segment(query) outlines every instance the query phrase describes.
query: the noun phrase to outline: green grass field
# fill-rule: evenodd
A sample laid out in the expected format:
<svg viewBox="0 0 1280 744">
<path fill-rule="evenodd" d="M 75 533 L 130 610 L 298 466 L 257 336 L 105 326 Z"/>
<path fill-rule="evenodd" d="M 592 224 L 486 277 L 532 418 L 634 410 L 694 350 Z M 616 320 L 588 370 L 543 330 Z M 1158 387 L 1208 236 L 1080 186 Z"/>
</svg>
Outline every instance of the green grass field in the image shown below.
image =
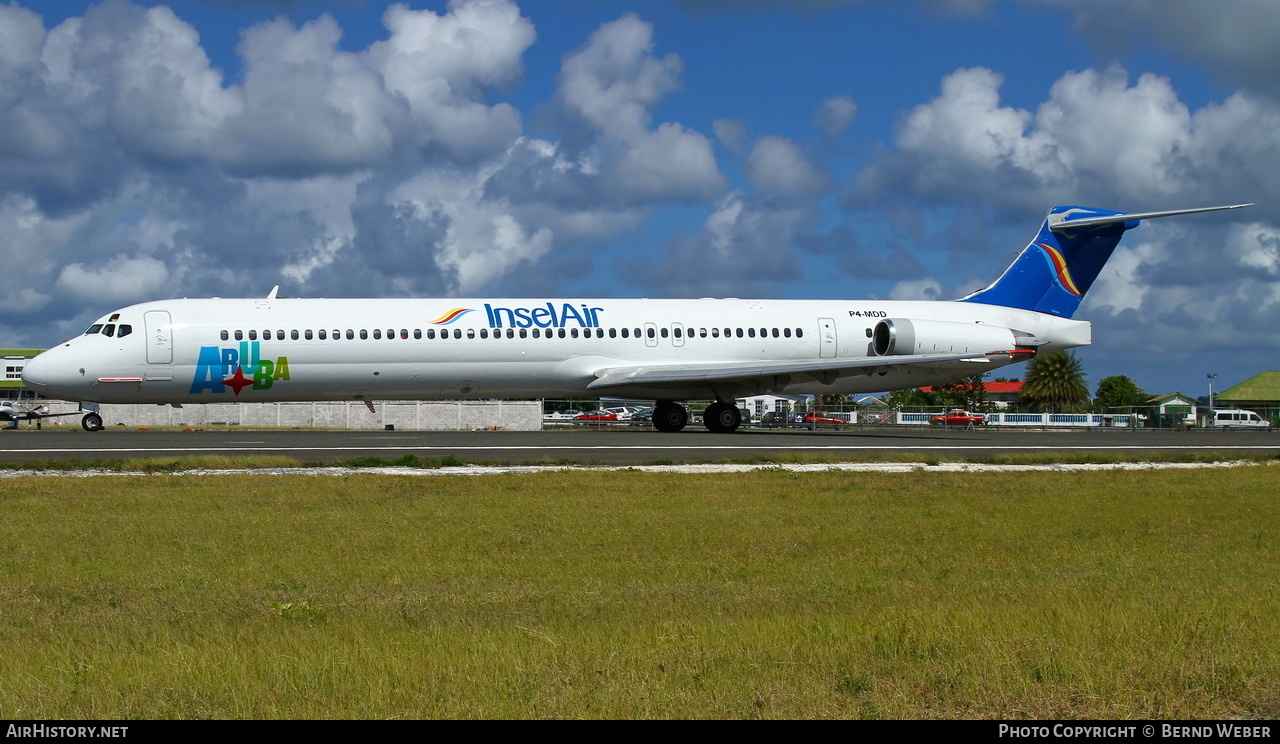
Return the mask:
<svg viewBox="0 0 1280 744">
<path fill-rule="evenodd" d="M 170 475 L 5 479 L 0 485 L 0 719 L 120 718 L 1274 718 L 1280 715 L 1280 468 L 1251 465 L 1216 470 L 1066 473 L 756 473 L 697 475 L 605 471 L 476 477 Z"/>
</svg>

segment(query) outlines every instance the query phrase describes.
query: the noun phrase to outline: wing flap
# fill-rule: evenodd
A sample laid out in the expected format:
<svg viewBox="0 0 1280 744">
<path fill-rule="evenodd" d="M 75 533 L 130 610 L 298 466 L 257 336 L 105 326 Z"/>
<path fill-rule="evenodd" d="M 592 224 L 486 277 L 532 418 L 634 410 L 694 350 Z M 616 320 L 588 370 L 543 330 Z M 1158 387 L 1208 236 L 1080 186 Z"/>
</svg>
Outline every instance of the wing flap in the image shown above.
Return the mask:
<svg viewBox="0 0 1280 744">
<path fill-rule="evenodd" d="M 934 354 L 793 361 L 761 361 L 696 364 L 642 365 L 605 368 L 595 371 L 597 379 L 587 385 L 588 389 L 612 388 L 633 385 L 655 385 L 681 383 L 714 383 L 791 374 L 837 374 L 841 371 L 883 367 L 884 368 L 966 361 L 987 362 L 989 356 L 1014 353 L 1009 351 L 996 351 L 983 354 Z"/>
</svg>

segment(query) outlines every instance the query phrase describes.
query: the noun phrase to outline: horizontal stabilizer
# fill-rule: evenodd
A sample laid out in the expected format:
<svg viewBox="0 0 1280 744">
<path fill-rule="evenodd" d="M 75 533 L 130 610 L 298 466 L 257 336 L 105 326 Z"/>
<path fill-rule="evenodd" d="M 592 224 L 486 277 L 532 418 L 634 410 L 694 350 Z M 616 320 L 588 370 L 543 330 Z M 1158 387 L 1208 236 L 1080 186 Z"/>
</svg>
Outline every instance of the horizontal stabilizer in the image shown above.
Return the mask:
<svg viewBox="0 0 1280 744">
<path fill-rule="evenodd" d="M 1093 213 L 1089 211 L 1070 212 L 1050 215 L 1048 221 L 1050 229 L 1058 232 L 1087 227 L 1091 227 L 1172 216 L 1237 209 L 1252 206 L 1256 203 L 1176 210 L 1138 213 L 1124 213 L 1100 216 L 1085 216 Z"/>
</svg>

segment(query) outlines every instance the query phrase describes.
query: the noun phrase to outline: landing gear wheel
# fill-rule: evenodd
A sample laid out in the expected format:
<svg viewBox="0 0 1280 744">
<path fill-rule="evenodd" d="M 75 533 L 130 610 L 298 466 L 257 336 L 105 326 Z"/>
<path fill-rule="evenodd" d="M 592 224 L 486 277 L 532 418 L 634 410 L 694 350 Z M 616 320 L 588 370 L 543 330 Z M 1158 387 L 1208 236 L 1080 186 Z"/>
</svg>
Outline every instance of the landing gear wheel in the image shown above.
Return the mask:
<svg viewBox="0 0 1280 744">
<path fill-rule="evenodd" d="M 735 406 L 721 402 L 716 402 L 709 405 L 704 412 L 704 426 L 713 433 L 733 433 L 741 426 L 741 411 Z"/>
<path fill-rule="evenodd" d="M 669 401 L 661 401 L 656 403 L 653 418 L 653 425 L 657 430 L 665 432 L 679 432 L 688 424 L 688 414 L 683 405 Z"/>
<path fill-rule="evenodd" d="M 104 429 L 103 421 L 100 415 L 93 413 L 87 413 L 82 420 L 82 428 L 86 431 L 100 431 Z"/>
</svg>

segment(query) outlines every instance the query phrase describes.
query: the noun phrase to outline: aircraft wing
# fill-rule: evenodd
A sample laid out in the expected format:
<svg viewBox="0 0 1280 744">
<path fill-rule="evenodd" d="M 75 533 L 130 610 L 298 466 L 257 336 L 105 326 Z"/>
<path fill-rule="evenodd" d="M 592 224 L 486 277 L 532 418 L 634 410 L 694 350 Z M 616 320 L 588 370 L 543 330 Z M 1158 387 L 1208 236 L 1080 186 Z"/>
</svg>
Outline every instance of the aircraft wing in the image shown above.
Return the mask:
<svg viewBox="0 0 1280 744">
<path fill-rule="evenodd" d="M 588 389 L 615 388 L 629 386 L 660 386 L 666 384 L 723 384 L 783 375 L 808 374 L 821 381 L 831 381 L 845 371 L 912 366 L 926 366 L 968 361 L 986 363 L 989 357 L 1028 353 L 1020 351 L 994 351 L 983 354 L 930 354 L 828 359 L 801 361 L 761 361 L 691 364 L 639 365 L 604 368 L 596 371 L 597 379 L 587 385 Z"/>
</svg>

